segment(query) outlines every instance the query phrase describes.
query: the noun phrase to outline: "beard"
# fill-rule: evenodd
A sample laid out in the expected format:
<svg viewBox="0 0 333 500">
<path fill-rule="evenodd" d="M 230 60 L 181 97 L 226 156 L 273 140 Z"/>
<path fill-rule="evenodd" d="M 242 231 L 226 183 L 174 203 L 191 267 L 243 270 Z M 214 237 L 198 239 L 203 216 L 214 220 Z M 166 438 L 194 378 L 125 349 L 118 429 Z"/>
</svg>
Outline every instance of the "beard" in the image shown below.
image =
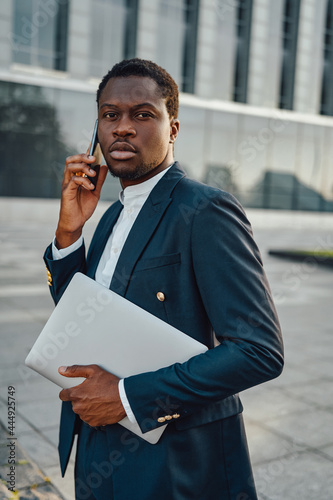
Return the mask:
<svg viewBox="0 0 333 500">
<path fill-rule="evenodd" d="M 166 152 L 164 157 L 161 162 L 161 158 L 157 159 L 157 158 L 153 161 L 149 163 L 146 162 L 140 163 L 133 169 L 126 169 L 126 162 L 124 162 L 124 168 L 119 169 L 115 169 L 110 162 L 106 161 L 110 174 L 114 177 L 119 179 L 130 180 L 136 180 L 141 178 L 152 172 L 160 166 L 168 155 L 168 152 Z"/>
<path fill-rule="evenodd" d="M 139 179 L 143 177 L 153 170 L 159 166 L 154 163 L 143 163 L 138 165 L 134 170 L 130 171 L 125 168 L 119 170 L 115 170 L 110 163 L 107 163 L 108 168 L 111 175 L 116 178 L 128 180 L 134 180 Z"/>
</svg>

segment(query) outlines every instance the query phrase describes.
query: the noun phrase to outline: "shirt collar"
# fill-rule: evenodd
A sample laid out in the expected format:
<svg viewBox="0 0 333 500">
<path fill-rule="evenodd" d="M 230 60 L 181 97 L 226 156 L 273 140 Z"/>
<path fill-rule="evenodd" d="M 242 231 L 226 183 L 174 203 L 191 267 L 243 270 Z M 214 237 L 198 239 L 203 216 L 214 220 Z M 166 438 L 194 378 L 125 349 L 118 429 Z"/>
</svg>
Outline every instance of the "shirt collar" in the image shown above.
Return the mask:
<svg viewBox="0 0 333 500">
<path fill-rule="evenodd" d="M 134 201 L 135 198 L 147 198 L 152 190 L 159 181 L 166 173 L 170 169 L 173 164 L 172 164 L 161 172 L 157 174 L 151 178 L 139 184 L 133 185 L 127 187 L 119 193 L 119 198 L 120 202 L 124 205 L 128 202 Z"/>
</svg>

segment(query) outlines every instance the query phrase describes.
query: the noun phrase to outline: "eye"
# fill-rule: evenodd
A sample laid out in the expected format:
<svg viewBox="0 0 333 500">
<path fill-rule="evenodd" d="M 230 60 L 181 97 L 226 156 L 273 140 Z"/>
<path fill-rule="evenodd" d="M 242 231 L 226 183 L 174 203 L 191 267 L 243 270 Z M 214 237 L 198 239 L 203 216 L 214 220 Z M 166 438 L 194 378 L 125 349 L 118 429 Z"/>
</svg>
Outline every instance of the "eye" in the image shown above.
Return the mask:
<svg viewBox="0 0 333 500">
<path fill-rule="evenodd" d="M 153 116 L 150 113 L 146 112 L 141 112 L 137 114 L 137 117 L 140 118 L 149 118 Z"/>
<path fill-rule="evenodd" d="M 116 113 L 112 112 L 106 112 L 103 116 L 107 118 L 111 118 L 112 119 L 116 117 Z"/>
</svg>

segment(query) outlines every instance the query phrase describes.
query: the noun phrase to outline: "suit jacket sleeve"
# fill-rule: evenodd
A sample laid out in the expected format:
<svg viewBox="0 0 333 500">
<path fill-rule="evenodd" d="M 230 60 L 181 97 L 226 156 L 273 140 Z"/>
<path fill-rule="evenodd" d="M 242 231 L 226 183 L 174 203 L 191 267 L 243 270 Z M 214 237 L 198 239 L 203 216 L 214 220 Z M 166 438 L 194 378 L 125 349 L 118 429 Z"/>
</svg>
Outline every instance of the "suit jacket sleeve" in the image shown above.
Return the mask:
<svg viewBox="0 0 333 500">
<path fill-rule="evenodd" d="M 53 260 L 52 251 L 52 244 L 47 247 L 44 256 L 44 261 L 52 279 L 49 283 L 51 295 L 56 305 L 57 304 L 69 283 L 76 272 L 86 273 L 86 269 L 85 248 L 84 244 L 78 249 L 66 257 L 59 260 Z"/>
<path fill-rule="evenodd" d="M 203 199 L 196 211 L 188 228 L 191 232 L 193 270 L 204 306 L 220 345 L 181 364 L 176 364 L 160 370 L 125 378 L 125 390 L 133 412 L 143 432 L 162 424 L 158 423 L 157 418 L 166 413 L 175 413 L 180 419 L 200 410 L 212 402 L 222 400 L 243 390 L 278 376 L 281 372 L 283 364 L 283 352 L 280 328 L 258 249 L 253 241 L 251 228 L 239 203 L 228 193 L 215 192 L 213 199 Z"/>
</svg>

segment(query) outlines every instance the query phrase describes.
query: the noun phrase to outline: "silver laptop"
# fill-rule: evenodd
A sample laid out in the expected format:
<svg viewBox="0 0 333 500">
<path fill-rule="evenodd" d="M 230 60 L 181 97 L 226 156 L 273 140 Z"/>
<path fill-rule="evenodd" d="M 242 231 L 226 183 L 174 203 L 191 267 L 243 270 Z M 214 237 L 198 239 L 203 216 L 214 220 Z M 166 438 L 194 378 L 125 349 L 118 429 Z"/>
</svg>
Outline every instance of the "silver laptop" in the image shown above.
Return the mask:
<svg viewBox="0 0 333 500">
<path fill-rule="evenodd" d="M 60 366 L 96 364 L 122 378 L 165 367 L 177 362 L 182 363 L 194 356 L 206 351 L 207 347 L 93 280 L 78 272 L 74 276 L 25 360 L 25 364 L 64 389 L 72 387 L 82 382 L 84 378 L 68 378 L 57 373 Z M 142 434 L 138 424 L 131 423 L 127 417 L 118 423 L 152 444 L 158 441 L 166 425 Z"/>
</svg>

